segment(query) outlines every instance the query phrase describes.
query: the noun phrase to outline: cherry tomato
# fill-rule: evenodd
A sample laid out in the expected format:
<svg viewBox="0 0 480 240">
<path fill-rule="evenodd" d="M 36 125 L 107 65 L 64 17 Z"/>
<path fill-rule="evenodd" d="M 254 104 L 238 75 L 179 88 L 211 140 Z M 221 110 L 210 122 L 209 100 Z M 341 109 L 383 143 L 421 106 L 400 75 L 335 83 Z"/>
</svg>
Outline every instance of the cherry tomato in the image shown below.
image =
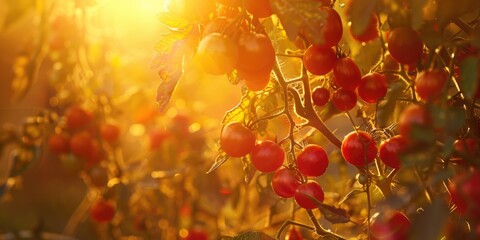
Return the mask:
<svg viewBox="0 0 480 240">
<path fill-rule="evenodd" d="M 219 33 L 211 33 L 203 38 L 200 42 L 198 46 L 197 52 L 197 56 L 204 70 L 208 73 L 214 75 L 220 75 L 228 73 L 232 71 L 238 60 L 239 54 L 237 45 L 235 44 L 233 40 L 225 36 L 223 36 Z"/>
<path fill-rule="evenodd" d="M 417 95 L 421 98 L 425 100 L 433 100 L 439 97 L 439 96 L 443 91 L 447 82 L 447 74 L 444 70 L 440 69 L 434 69 L 432 70 L 426 70 L 419 73 L 416 78 L 415 83 L 415 88 Z"/>
<path fill-rule="evenodd" d="M 263 34 L 257 34 L 249 32 L 244 32 L 240 37 L 238 41 L 239 56 L 238 60 L 237 69 L 247 73 L 264 72 L 269 72 L 272 70 L 275 63 L 275 51 L 273 47 L 272 43 L 268 37 Z"/>
<path fill-rule="evenodd" d="M 360 167 L 367 165 L 373 161 L 377 155 L 377 147 L 375 142 L 370 134 L 366 132 L 362 131 L 358 131 L 358 135 L 356 131 L 353 131 L 346 136 L 342 143 L 341 147 L 341 151 L 343 156 L 345 160 L 353 165 Z"/>
<path fill-rule="evenodd" d="M 94 147 L 93 144 L 93 139 L 89 132 L 84 131 L 74 134 L 70 139 L 70 144 L 69 142 L 70 149 L 73 154 L 77 156 L 84 157 L 88 157 L 91 152 L 92 152 Z"/>
<path fill-rule="evenodd" d="M 391 55 L 394 59 L 400 63 L 405 64 L 412 64 L 417 62 L 421 58 L 423 51 L 423 43 L 418 33 L 413 30 L 414 29 L 403 27 L 393 29 L 389 35 L 388 42 L 388 49 Z"/>
<path fill-rule="evenodd" d="M 89 169 L 88 174 L 91 184 L 97 187 L 101 188 L 106 186 L 109 180 L 107 169 L 106 169 L 103 167 L 96 165 L 98 166 L 93 166 L 93 167 Z"/>
<path fill-rule="evenodd" d="M 116 211 L 114 206 L 113 205 L 110 201 L 104 199 L 100 199 L 92 205 L 90 210 L 90 214 L 93 220 L 94 220 L 101 223 L 106 222 L 108 222 L 112 220 L 114 216 Z"/>
<path fill-rule="evenodd" d="M 334 83 L 339 87 L 349 90 L 353 90 L 359 85 L 361 78 L 361 74 L 360 70 L 357 65 L 352 59 L 348 57 L 343 57 L 345 58 L 340 58 L 336 61 L 333 69 L 334 77 Z"/>
<path fill-rule="evenodd" d="M 359 95 L 361 99 L 368 103 L 375 103 L 384 98 L 387 92 L 387 85 L 386 78 L 383 74 L 375 73 L 371 73 L 364 76 L 361 80 L 359 85 L 357 89 Z"/>
<path fill-rule="evenodd" d="M 246 0 L 245 5 L 245 7 L 249 13 L 251 13 L 254 17 L 261 18 L 265 18 L 270 16 L 273 14 L 272 9 L 270 4 L 270 0 Z"/>
<path fill-rule="evenodd" d="M 102 139 L 111 144 L 113 144 L 117 142 L 119 138 L 120 133 L 120 129 L 118 125 L 110 123 L 103 123 L 100 127 L 100 135 L 102 138 Z"/>
<path fill-rule="evenodd" d="M 301 184 L 301 185 L 297 187 L 294 197 L 297 204 L 301 207 L 307 209 L 312 209 L 317 208 L 317 203 L 310 198 L 312 198 L 316 199 L 318 203 L 319 201 L 321 204 L 324 200 L 324 192 L 322 188 L 317 182 L 313 181 L 309 181 L 309 182 Z"/>
<path fill-rule="evenodd" d="M 281 167 L 284 161 L 285 153 L 282 147 L 278 144 L 272 141 L 268 140 L 264 140 L 254 146 L 253 150 L 251 152 L 251 161 L 255 168 L 260 171 L 265 173 L 269 173 L 274 171 Z"/>
<path fill-rule="evenodd" d="M 407 239 L 409 228 L 410 230 L 410 221 L 403 213 L 398 211 L 393 211 L 395 212 L 381 213 L 377 215 L 372 219 L 370 229 L 372 235 L 377 239 L 382 240 Z"/>
<path fill-rule="evenodd" d="M 476 170 L 473 172 L 467 172 L 461 173 L 454 178 L 451 183 L 449 187 L 450 192 L 452 201 L 457 207 L 457 211 L 461 214 L 479 220 L 480 218 L 480 188 L 478 187 L 480 183 L 480 170 Z"/>
<path fill-rule="evenodd" d="M 151 150 L 155 150 L 159 149 L 162 144 L 165 140 L 171 136 L 172 135 L 168 132 L 162 129 L 154 129 L 149 135 L 149 149 Z"/>
<path fill-rule="evenodd" d="M 188 231 L 188 235 L 185 237 L 181 239 L 185 240 L 209 240 L 208 235 L 206 231 L 203 227 L 199 226 L 192 226 Z"/>
<path fill-rule="evenodd" d="M 312 93 L 312 97 L 313 103 L 317 106 L 324 106 L 330 99 L 330 91 L 327 89 L 323 87 L 318 87 L 314 89 Z"/>
<path fill-rule="evenodd" d="M 322 21 L 318 23 L 322 29 L 322 36 L 323 36 L 322 40 L 319 44 L 317 39 L 307 39 L 312 43 L 318 43 L 314 45 L 322 47 L 332 47 L 337 45 L 341 39 L 343 32 L 343 27 L 342 22 L 340 16 L 337 11 L 330 7 L 321 7 L 320 11 L 324 12 L 321 14 L 326 14 L 326 18 L 322 18 Z M 306 30 L 301 29 L 302 32 Z"/>
<path fill-rule="evenodd" d="M 249 72 L 238 69 L 238 74 L 241 79 L 244 79 L 245 83 L 245 84 L 250 91 L 260 91 L 264 89 L 268 84 L 270 82 L 271 70 L 267 69 L 266 70 L 268 71 Z"/>
<path fill-rule="evenodd" d="M 57 154 L 64 154 L 68 152 L 69 150 L 69 138 L 66 136 L 62 134 L 59 134 L 55 133 L 49 136 L 48 145 L 51 151 Z"/>
<path fill-rule="evenodd" d="M 283 168 L 275 172 L 275 173 L 272 178 L 271 182 L 273 191 L 279 196 L 284 198 L 288 198 L 293 197 L 297 188 L 301 183 L 300 182 L 300 176 L 297 171 L 293 169 Z"/>
<path fill-rule="evenodd" d="M 378 21 L 377 16 L 373 13 L 372 12 L 370 20 L 367 26 L 363 31 L 362 33 L 356 34 L 352 31 L 352 26 L 354 26 L 355 22 L 352 22 L 349 29 L 351 34 L 354 39 L 360 42 L 367 42 L 372 41 L 378 38 L 379 37 L 378 26 Z"/>
<path fill-rule="evenodd" d="M 472 156 L 478 153 L 478 143 L 476 139 L 469 137 L 470 138 L 460 139 L 454 140 L 453 147 L 455 151 L 463 156 Z"/>
<path fill-rule="evenodd" d="M 79 129 L 87 125 L 92 121 L 93 117 L 91 114 L 82 108 L 77 106 L 73 106 L 68 109 L 66 113 L 66 117 L 67 127 L 70 129 L 74 130 Z"/>
<path fill-rule="evenodd" d="M 324 174 L 328 166 L 328 158 L 327 154 L 323 148 L 317 145 L 311 144 L 305 147 L 297 156 L 297 166 L 300 172 L 304 175 L 309 176 L 316 177 L 320 176 Z"/>
<path fill-rule="evenodd" d="M 223 150 L 227 154 L 232 157 L 242 157 L 246 155 L 251 152 L 255 145 L 255 140 L 256 140 L 255 136 L 252 131 L 240 123 L 236 122 L 232 122 L 224 126 L 221 132 L 220 141 L 220 145 Z"/>
<path fill-rule="evenodd" d="M 413 104 L 404 109 L 399 118 L 399 123 L 398 125 L 399 133 L 409 141 L 413 140 L 412 137 L 412 126 L 422 127 L 426 127 L 431 123 L 431 118 L 429 114 L 425 108 L 420 105 Z"/>
<path fill-rule="evenodd" d="M 400 155 L 407 147 L 407 142 L 401 135 L 397 135 L 382 142 L 379 148 L 379 156 L 382 162 L 387 166 L 398 169 L 400 166 L 401 161 L 400 160 Z"/>
<path fill-rule="evenodd" d="M 314 45 L 310 45 L 305 52 L 303 58 L 303 62 L 307 70 L 311 73 L 317 75 L 324 75 L 328 73 L 332 70 L 335 63 L 337 59 L 334 49 L 330 47 L 326 48 Z"/>
<path fill-rule="evenodd" d="M 292 227 L 286 237 L 285 240 L 303 240 L 303 238 L 300 232 L 294 227 Z"/>
<path fill-rule="evenodd" d="M 355 107 L 357 101 L 357 97 L 354 91 L 349 90 L 345 89 L 339 89 L 334 92 L 334 93 L 332 97 L 332 102 L 333 104 L 338 110 L 343 111 L 348 111 Z"/>
</svg>

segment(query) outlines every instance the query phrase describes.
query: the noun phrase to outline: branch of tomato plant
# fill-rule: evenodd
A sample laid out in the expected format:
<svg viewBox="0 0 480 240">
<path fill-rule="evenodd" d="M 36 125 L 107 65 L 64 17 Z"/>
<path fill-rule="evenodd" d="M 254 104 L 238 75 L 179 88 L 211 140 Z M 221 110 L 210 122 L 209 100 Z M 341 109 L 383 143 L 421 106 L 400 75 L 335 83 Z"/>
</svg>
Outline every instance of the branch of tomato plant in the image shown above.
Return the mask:
<svg viewBox="0 0 480 240">
<path fill-rule="evenodd" d="M 315 216 L 312 210 L 308 209 L 306 209 L 306 211 L 310 219 L 314 225 L 315 227 L 315 233 L 323 237 L 328 236 L 332 236 L 340 240 L 346 240 L 346 238 L 339 235 L 323 228 L 318 221 Z"/>
<path fill-rule="evenodd" d="M 473 31 L 473 28 L 468 24 L 458 17 L 456 17 L 452 19 L 452 23 L 454 23 L 456 25 L 463 31 L 468 35 Z"/>
<path fill-rule="evenodd" d="M 298 222 L 290 220 L 286 220 L 281 226 L 277 232 L 275 239 L 280 240 L 282 233 L 289 225 L 293 225 L 313 231 L 315 230 L 315 228 Z"/>
</svg>

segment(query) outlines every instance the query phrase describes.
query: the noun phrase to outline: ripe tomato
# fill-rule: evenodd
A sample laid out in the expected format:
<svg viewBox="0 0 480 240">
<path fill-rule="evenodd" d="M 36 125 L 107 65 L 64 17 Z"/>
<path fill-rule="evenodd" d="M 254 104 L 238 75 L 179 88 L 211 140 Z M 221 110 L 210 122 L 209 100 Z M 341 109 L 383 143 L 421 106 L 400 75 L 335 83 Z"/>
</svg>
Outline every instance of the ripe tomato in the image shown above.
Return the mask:
<svg viewBox="0 0 480 240">
<path fill-rule="evenodd" d="M 400 168 L 400 155 L 407 147 L 407 141 L 400 135 L 398 135 L 388 139 L 380 144 L 379 151 L 379 156 L 381 160 L 385 165 L 396 169 Z"/>
<path fill-rule="evenodd" d="M 322 75 L 326 74 L 332 70 L 336 60 L 337 60 L 334 48 L 329 47 L 327 48 L 317 46 L 312 44 L 305 52 L 303 58 L 303 62 L 307 70 L 311 73 L 317 75 Z"/>
<path fill-rule="evenodd" d="M 320 176 L 324 174 L 328 166 L 328 158 L 327 154 L 323 148 L 317 145 L 311 144 L 305 147 L 297 156 L 297 166 L 300 172 L 304 175 L 309 176 L 316 177 Z"/>
<path fill-rule="evenodd" d="M 68 152 L 69 150 L 69 138 L 66 136 L 62 134 L 59 134 L 55 133 L 50 136 L 48 141 L 48 145 L 51 151 L 57 154 L 64 154 Z"/>
<path fill-rule="evenodd" d="M 333 69 L 334 77 L 334 83 L 339 87 L 349 90 L 353 90 L 359 85 L 361 78 L 361 74 L 360 70 L 357 65 L 352 59 L 348 57 L 340 58 L 335 62 Z"/>
<path fill-rule="evenodd" d="M 245 71 L 238 69 L 238 74 L 241 79 L 244 79 L 245 83 L 245 84 L 250 91 L 260 91 L 264 89 L 268 84 L 270 82 L 271 70 L 254 72 Z"/>
<path fill-rule="evenodd" d="M 300 184 L 300 176 L 297 171 L 293 169 L 283 168 L 277 171 L 276 171 L 272 178 L 271 182 L 273 191 L 279 196 L 284 198 L 288 198 L 293 197 L 297 188 Z"/>
<path fill-rule="evenodd" d="M 157 150 L 162 144 L 165 140 L 166 139 L 170 137 L 171 135 L 170 133 L 162 129 L 154 129 L 149 135 L 149 149 L 152 150 Z"/>
<path fill-rule="evenodd" d="M 100 127 L 100 135 L 102 138 L 102 139 L 111 144 L 113 144 L 117 142 L 119 138 L 120 133 L 120 129 L 118 125 L 110 123 L 102 123 Z"/>
<path fill-rule="evenodd" d="M 303 238 L 300 232 L 298 232 L 298 230 L 294 227 L 292 227 L 286 237 L 285 240 L 303 240 Z"/>
<path fill-rule="evenodd" d="M 345 160 L 353 165 L 360 167 L 367 165 L 373 161 L 377 155 L 377 147 L 375 142 L 370 134 L 366 132 L 362 131 L 358 131 L 358 135 L 356 131 L 353 131 L 346 136 L 342 143 L 341 147 L 341 151 L 343 156 Z"/>
<path fill-rule="evenodd" d="M 313 90 L 312 97 L 313 103 L 317 106 L 322 106 L 326 104 L 330 99 L 330 91 L 327 89 L 323 87 L 318 87 Z"/>
<path fill-rule="evenodd" d="M 400 63 L 405 64 L 412 64 L 417 62 L 421 58 L 423 51 L 423 43 L 418 33 L 410 28 L 400 27 L 396 28 L 390 33 L 388 41 L 388 49 L 391 55 L 394 59 Z"/>
<path fill-rule="evenodd" d="M 453 144 L 453 147 L 456 152 L 462 156 L 472 156 L 477 153 L 478 155 L 478 143 L 476 139 L 470 137 L 468 138 L 455 140 Z"/>
<path fill-rule="evenodd" d="M 313 209 L 317 207 L 317 203 L 311 199 L 311 197 L 317 200 L 317 202 L 323 203 L 324 199 L 324 192 L 322 188 L 317 182 L 313 181 L 309 181 L 309 182 L 301 184 L 301 185 L 297 187 L 296 191 L 294 196 L 295 200 L 300 207 L 307 209 Z"/>
<path fill-rule="evenodd" d="M 330 7 L 321 7 L 320 11 L 324 12 L 321 14 L 326 14 L 326 18 L 322 19 L 322 21 L 318 23 L 322 29 L 322 39 L 307 39 L 312 43 L 316 43 L 315 45 L 328 48 L 337 45 L 341 39 L 343 32 L 343 27 L 342 22 L 340 16 L 337 11 Z"/>
<path fill-rule="evenodd" d="M 93 220 L 94 220 L 101 223 L 106 222 L 108 222 L 112 220 L 115 214 L 115 208 L 111 202 L 107 200 L 103 199 L 100 199 L 92 205 L 90 210 L 90 214 Z"/>
<path fill-rule="evenodd" d="M 379 37 L 378 26 L 378 20 L 376 15 L 372 13 L 371 18 L 367 26 L 362 33 L 356 34 L 352 31 L 352 26 L 354 26 L 355 22 L 352 22 L 349 29 L 351 34 L 354 39 L 360 42 L 367 42 L 372 41 L 378 38 Z"/>
<path fill-rule="evenodd" d="M 228 73 L 232 71 L 234 67 L 237 63 L 239 55 L 238 48 L 233 40 L 225 36 L 223 36 L 219 33 L 211 33 L 204 37 L 200 42 L 198 46 L 197 52 L 197 56 L 204 70 L 208 73 L 214 75 L 220 75 Z"/>
<path fill-rule="evenodd" d="M 272 141 L 268 140 L 264 140 L 254 146 L 251 152 L 251 161 L 255 168 L 260 171 L 265 173 L 269 173 L 274 171 L 281 167 L 284 161 L 285 153 L 282 147 L 278 144 Z"/>
<path fill-rule="evenodd" d="M 221 132 L 220 141 L 220 145 L 223 150 L 227 154 L 232 157 L 242 157 L 246 155 L 251 152 L 255 145 L 255 140 L 256 140 L 255 136 L 251 130 L 244 126 L 240 123 L 236 122 L 232 122 L 224 126 Z"/>
<path fill-rule="evenodd" d="M 362 77 L 359 85 L 357 90 L 359 95 L 361 99 L 368 103 L 375 103 L 384 98 L 387 92 L 387 84 L 385 75 L 377 73 L 370 73 Z"/>
<path fill-rule="evenodd" d="M 88 112 L 82 108 L 77 106 L 71 106 L 67 111 L 65 115 L 66 117 L 67 127 L 72 130 L 75 130 L 83 127 L 87 125 L 91 122 L 93 118 L 92 114 Z"/>
<path fill-rule="evenodd" d="M 438 98 L 444 88 L 447 81 L 447 74 L 444 70 L 440 69 L 435 69 L 431 70 L 426 70 L 419 73 L 416 78 L 415 83 L 415 88 L 417 95 L 421 98 L 425 100 L 433 100 Z"/>
<path fill-rule="evenodd" d="M 450 192 L 452 201 L 457 207 L 457 211 L 461 214 L 476 219 L 480 219 L 480 188 L 478 187 L 480 183 L 480 170 L 476 170 L 473 172 L 465 172 L 458 175 L 453 179 L 449 187 Z"/>
<path fill-rule="evenodd" d="M 345 89 L 339 89 L 334 92 L 334 93 L 332 97 L 332 102 L 333 104 L 338 110 L 343 111 L 348 111 L 355 107 L 357 101 L 357 97 L 354 91 L 349 90 Z"/>
<path fill-rule="evenodd" d="M 209 240 L 208 235 L 206 231 L 203 227 L 199 226 L 192 226 L 188 231 L 188 235 L 185 237 L 181 239 L 185 240 Z"/>
<path fill-rule="evenodd" d="M 399 211 L 394 211 L 396 212 L 381 213 L 377 215 L 372 219 L 370 229 L 371 233 L 375 238 L 380 240 L 407 239 L 408 232 L 410 228 L 410 221 L 403 213 Z"/>
<path fill-rule="evenodd" d="M 254 17 L 261 18 L 265 18 L 270 16 L 273 14 L 272 9 L 270 4 L 270 0 L 246 0 L 245 5 L 245 7 L 249 13 L 251 13 Z"/>
<path fill-rule="evenodd" d="M 75 155 L 81 157 L 88 157 L 89 155 L 92 151 L 94 147 L 93 145 L 93 141 L 92 136 L 87 132 L 85 131 L 74 134 L 70 139 L 70 143 L 69 144 L 71 152 Z"/>
<path fill-rule="evenodd" d="M 431 117 L 425 108 L 420 105 L 413 104 L 404 109 L 399 118 L 398 127 L 400 135 L 404 137 L 409 141 L 413 140 L 412 137 L 412 127 L 414 126 L 421 127 L 425 127 L 429 125 L 431 121 Z"/>
<path fill-rule="evenodd" d="M 272 70 L 275 63 L 275 51 L 273 47 L 272 43 L 268 37 L 263 34 L 257 34 L 249 32 L 244 32 L 240 37 L 238 41 L 238 46 L 239 54 L 237 68 L 240 72 L 241 71 L 249 73 L 256 72 L 269 72 Z"/>
</svg>

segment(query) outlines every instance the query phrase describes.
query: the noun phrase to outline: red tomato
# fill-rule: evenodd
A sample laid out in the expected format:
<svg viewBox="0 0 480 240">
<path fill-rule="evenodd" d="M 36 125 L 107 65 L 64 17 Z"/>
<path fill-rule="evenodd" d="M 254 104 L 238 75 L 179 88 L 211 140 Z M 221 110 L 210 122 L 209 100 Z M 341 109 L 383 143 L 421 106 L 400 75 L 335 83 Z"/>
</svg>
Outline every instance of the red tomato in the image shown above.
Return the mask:
<svg viewBox="0 0 480 240">
<path fill-rule="evenodd" d="M 318 203 L 319 201 L 321 204 L 324 200 L 324 192 L 322 188 L 317 182 L 313 181 L 309 181 L 309 182 L 301 184 L 301 185 L 297 187 L 296 191 L 294 196 L 295 200 L 300 207 L 307 209 L 312 209 L 317 208 L 317 203 L 310 198 L 312 198 L 316 199 Z"/>
<path fill-rule="evenodd" d="M 281 167 L 284 161 L 285 153 L 282 147 L 278 144 L 272 141 L 268 140 L 264 140 L 254 146 L 253 150 L 251 152 L 251 161 L 255 168 L 260 171 L 265 173 L 269 173 L 274 171 Z"/>
<path fill-rule="evenodd" d="M 87 132 L 83 131 L 75 134 L 70 138 L 70 142 L 69 144 L 71 152 L 75 155 L 81 157 L 89 157 L 89 156 L 93 150 L 94 146 L 93 145 L 93 140 L 91 135 Z"/>
<path fill-rule="evenodd" d="M 468 155 L 472 156 L 477 153 L 478 153 L 478 143 L 476 139 L 469 137 L 471 138 L 459 139 L 455 140 L 454 144 L 453 142 L 453 147 L 455 151 L 463 156 L 468 156 Z"/>
<path fill-rule="evenodd" d="M 328 158 L 327 154 L 323 148 L 317 145 L 311 144 L 303 149 L 297 156 L 297 166 L 300 172 L 304 175 L 309 176 L 316 177 L 320 176 L 324 174 L 328 166 Z"/>
<path fill-rule="evenodd" d="M 117 142 L 119 138 L 120 133 L 120 129 L 119 126 L 111 123 L 103 123 L 100 127 L 100 135 L 102 138 L 102 139 L 111 144 L 113 144 Z"/>
<path fill-rule="evenodd" d="M 70 129 L 75 130 L 83 127 L 87 125 L 91 122 L 93 118 L 92 114 L 81 108 L 77 106 L 73 106 L 68 109 L 66 113 L 66 117 L 67 127 Z"/>
<path fill-rule="evenodd" d="M 388 41 L 388 49 L 391 55 L 394 59 L 400 63 L 405 64 L 412 64 L 417 62 L 421 58 L 423 51 L 423 43 L 418 33 L 410 28 L 400 27 L 396 28 L 390 33 Z"/>
<path fill-rule="evenodd" d="M 329 7 L 321 7 L 320 11 L 324 12 L 321 14 L 326 14 L 326 18 L 322 20 L 319 24 L 322 29 L 323 37 L 321 44 L 314 44 L 322 47 L 332 47 L 338 44 L 341 39 L 343 32 L 343 27 L 341 19 L 339 14 L 333 8 Z M 319 41 L 318 39 L 309 39 L 309 43 L 310 42 L 314 43 Z"/>
<path fill-rule="evenodd" d="M 412 140 L 412 126 L 426 127 L 431 123 L 431 118 L 429 114 L 425 108 L 420 105 L 413 104 L 404 109 L 399 118 L 398 127 L 400 135 L 404 136 L 408 141 Z"/>
<path fill-rule="evenodd" d="M 271 72 L 270 68 L 265 71 L 252 72 L 244 71 L 238 69 L 238 74 L 241 79 L 244 79 L 245 83 L 245 84 L 250 91 L 260 91 L 264 89 L 268 84 L 270 80 Z"/>
<path fill-rule="evenodd" d="M 361 99 L 368 103 L 375 103 L 384 98 L 387 92 L 387 85 L 386 78 L 383 74 L 375 73 L 369 73 L 362 78 L 359 85 L 357 90 L 359 95 Z"/>
<path fill-rule="evenodd" d="M 206 231 L 203 227 L 198 226 L 194 226 L 188 230 L 188 235 L 184 238 L 181 239 L 185 240 L 209 240 L 208 235 Z"/>
<path fill-rule="evenodd" d="M 154 129 L 149 135 L 149 149 L 151 150 L 155 150 L 159 148 L 165 140 L 166 139 L 170 137 L 171 135 L 170 133 L 164 130 L 160 129 Z"/>
<path fill-rule="evenodd" d="M 48 141 L 48 145 L 51 151 L 57 154 L 64 154 L 68 152 L 69 150 L 69 138 L 66 136 L 62 134 L 59 134 L 55 133 L 50 136 Z"/>
<path fill-rule="evenodd" d="M 476 219 L 480 219 L 480 188 L 478 187 L 480 184 L 480 170 L 476 170 L 473 172 L 465 172 L 458 175 L 453 179 L 449 187 L 450 192 L 452 201 L 457 207 L 457 211 L 461 214 Z"/>
<path fill-rule="evenodd" d="M 249 32 L 244 32 L 240 37 L 238 41 L 239 56 L 238 60 L 237 69 L 241 71 L 250 73 L 255 72 L 269 72 L 272 70 L 275 63 L 275 51 L 273 47 L 272 43 L 268 37 L 262 34 L 257 34 Z"/>
<path fill-rule="evenodd" d="M 223 150 L 227 154 L 232 157 L 242 157 L 246 155 L 251 152 L 255 145 L 255 140 L 256 140 L 255 136 L 251 130 L 244 126 L 240 123 L 236 122 L 232 122 L 224 126 L 221 132 L 220 141 L 220 145 Z"/>
<path fill-rule="evenodd" d="M 396 211 L 395 212 L 391 212 L 384 214 L 381 213 L 373 218 L 371 222 L 370 230 L 372 235 L 377 239 L 382 240 L 396 240 L 407 239 L 408 232 L 410 228 L 410 221 L 402 212 Z"/>
<path fill-rule="evenodd" d="M 338 110 L 343 111 L 348 111 L 355 107 L 357 101 L 357 97 L 354 91 L 343 89 L 339 89 L 334 92 L 334 93 L 332 97 L 332 102 L 333 104 Z"/>
<path fill-rule="evenodd" d="M 346 57 L 340 58 L 336 61 L 333 69 L 334 77 L 334 83 L 339 87 L 349 90 L 354 90 L 359 84 L 362 76 L 360 70 L 355 62 L 351 58 Z"/>
<path fill-rule="evenodd" d="M 204 70 L 208 73 L 214 75 L 220 75 L 228 73 L 232 71 L 234 67 L 237 63 L 239 55 L 238 48 L 233 40 L 225 36 L 223 36 L 219 33 L 211 33 L 203 38 L 200 42 L 198 46 L 197 52 L 197 56 Z"/>
<path fill-rule="evenodd" d="M 292 227 L 286 237 L 285 240 L 303 240 L 303 238 L 300 232 L 294 227 Z"/>
<path fill-rule="evenodd" d="M 254 17 L 261 18 L 265 18 L 270 16 L 273 14 L 272 9 L 270 4 L 270 0 L 246 0 L 245 5 L 245 7 L 249 13 L 251 13 Z"/>
<path fill-rule="evenodd" d="M 90 210 L 90 214 L 93 220 L 94 220 L 101 223 L 106 222 L 108 222 L 112 220 L 114 216 L 116 211 L 114 206 L 113 205 L 110 201 L 104 199 L 100 199 L 92 205 Z"/>
<path fill-rule="evenodd" d="M 417 95 L 421 98 L 425 100 L 433 100 L 439 97 L 439 96 L 443 91 L 447 82 L 448 75 L 444 70 L 440 69 L 434 69 L 432 70 L 426 70 L 419 73 L 416 78 L 415 83 L 415 88 Z"/>
<path fill-rule="evenodd" d="M 400 159 L 400 155 L 407 147 L 407 142 L 401 135 L 397 135 L 382 142 L 379 148 L 379 156 L 382 162 L 387 166 L 398 169 L 399 168 L 401 163 Z"/>
<path fill-rule="evenodd" d="M 358 131 L 358 135 L 356 131 L 353 131 L 346 136 L 342 143 L 341 147 L 341 151 L 343 156 L 345 160 L 353 165 L 360 167 L 367 165 L 373 161 L 377 155 L 377 147 L 375 142 L 370 134 L 366 132 L 362 131 Z"/>
<path fill-rule="evenodd" d="M 326 48 L 314 45 L 310 45 L 305 52 L 303 58 L 303 62 L 307 70 L 311 73 L 317 75 L 324 75 L 328 73 L 332 70 L 335 63 L 337 59 L 334 49 L 330 47 Z"/>
<path fill-rule="evenodd" d="M 312 93 L 312 97 L 313 103 L 317 106 L 324 106 L 330 99 L 330 91 L 327 89 L 323 87 L 318 87 L 314 89 Z"/>
<path fill-rule="evenodd" d="M 279 196 L 284 198 L 288 198 L 293 197 L 297 188 L 300 184 L 300 176 L 296 170 L 284 168 L 277 171 L 276 171 L 272 178 L 271 182 L 273 191 Z"/>
<path fill-rule="evenodd" d="M 103 168 L 105 167 L 97 166 L 93 166 L 93 167 L 89 169 L 88 173 L 90 180 L 91 184 L 97 187 L 101 188 L 106 186 L 109 180 L 107 169 Z"/>
<path fill-rule="evenodd" d="M 371 18 L 367 26 L 362 33 L 356 34 L 354 34 L 352 30 L 352 26 L 354 26 L 355 22 L 352 22 L 352 23 L 349 29 L 351 34 L 354 39 L 360 42 L 367 42 L 372 41 L 378 38 L 379 36 L 378 25 L 378 21 L 377 16 L 373 13 L 372 12 L 371 17 Z"/>
</svg>

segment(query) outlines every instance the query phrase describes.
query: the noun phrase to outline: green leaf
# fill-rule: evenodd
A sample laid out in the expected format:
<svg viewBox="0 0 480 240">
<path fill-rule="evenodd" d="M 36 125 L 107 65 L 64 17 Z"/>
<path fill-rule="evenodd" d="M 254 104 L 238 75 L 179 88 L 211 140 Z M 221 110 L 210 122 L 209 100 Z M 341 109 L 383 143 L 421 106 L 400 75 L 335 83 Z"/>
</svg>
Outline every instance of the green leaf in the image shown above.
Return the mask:
<svg viewBox="0 0 480 240">
<path fill-rule="evenodd" d="M 316 1 L 302 0 L 270 0 L 273 12 L 276 13 L 286 33 L 287 37 L 291 40 L 295 39 L 300 31 L 315 44 L 321 44 L 324 42 L 323 29 L 326 19 L 326 12 L 320 10 L 322 4 Z"/>
<path fill-rule="evenodd" d="M 352 31 L 352 33 L 358 35 L 363 33 L 366 29 L 371 19 L 371 14 L 372 14 L 374 10 L 378 0 L 371 0 L 367 1 L 351 1 L 352 6 L 349 6 L 349 11 L 350 19 L 352 23 L 351 27 Z"/>
<path fill-rule="evenodd" d="M 261 232 L 251 231 L 249 232 L 245 232 L 233 238 L 233 240 L 273 240 L 275 239 Z"/>
<path fill-rule="evenodd" d="M 226 162 L 230 157 L 225 152 L 221 152 L 216 158 L 214 163 L 207 172 L 207 174 L 208 174 L 212 172 L 218 168 Z"/>
<path fill-rule="evenodd" d="M 471 98 L 475 93 L 478 85 L 479 73 L 478 67 L 480 66 L 479 62 L 479 58 L 475 57 L 469 57 L 467 58 L 461 62 L 460 67 L 460 87 L 461 91 L 465 94 L 466 97 Z"/>
<path fill-rule="evenodd" d="M 416 215 L 411 224 L 412 228 L 409 232 L 410 234 L 410 239 L 415 239 L 430 240 L 441 239 L 441 234 L 447 221 L 449 214 L 448 208 L 445 204 L 444 200 L 440 198 L 435 200 L 431 205 L 425 207 L 423 212 Z"/>
<path fill-rule="evenodd" d="M 180 30 L 180 31 L 184 30 L 191 25 L 189 21 L 183 18 L 176 14 L 168 12 L 160 12 L 157 16 L 158 20 L 164 24 L 168 27 L 173 30 Z"/>
<path fill-rule="evenodd" d="M 223 118 L 222 123 L 222 124 L 226 124 L 232 122 L 239 122 L 248 121 L 250 116 L 245 113 L 249 112 L 249 108 L 253 103 L 255 97 L 255 93 L 248 91 L 242 96 L 242 97 L 239 104 L 230 110 L 226 112 L 226 113 Z"/>
</svg>

